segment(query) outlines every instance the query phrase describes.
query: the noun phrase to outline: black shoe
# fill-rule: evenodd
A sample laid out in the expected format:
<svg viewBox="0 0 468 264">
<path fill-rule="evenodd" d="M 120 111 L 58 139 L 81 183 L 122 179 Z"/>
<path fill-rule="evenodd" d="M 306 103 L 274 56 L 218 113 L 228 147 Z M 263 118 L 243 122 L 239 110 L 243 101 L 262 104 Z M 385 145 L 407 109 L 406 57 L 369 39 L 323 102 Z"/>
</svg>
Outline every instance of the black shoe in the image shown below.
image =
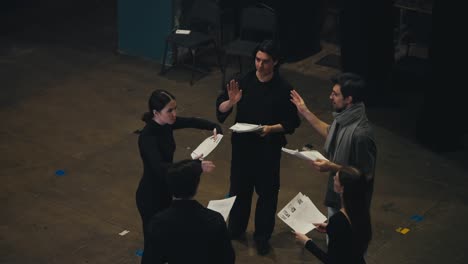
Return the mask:
<svg viewBox="0 0 468 264">
<path fill-rule="evenodd" d="M 268 241 L 264 240 L 257 240 L 256 243 L 257 253 L 262 256 L 264 256 L 268 254 L 270 252 L 271 248 L 271 247 Z"/>
</svg>

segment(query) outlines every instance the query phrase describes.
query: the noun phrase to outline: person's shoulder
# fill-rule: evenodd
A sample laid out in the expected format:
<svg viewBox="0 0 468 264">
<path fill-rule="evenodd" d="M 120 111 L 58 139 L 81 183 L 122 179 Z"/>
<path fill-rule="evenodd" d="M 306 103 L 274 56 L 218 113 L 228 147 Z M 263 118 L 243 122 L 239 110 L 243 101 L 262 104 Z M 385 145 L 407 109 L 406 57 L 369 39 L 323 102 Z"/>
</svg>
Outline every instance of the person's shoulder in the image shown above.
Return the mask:
<svg viewBox="0 0 468 264">
<path fill-rule="evenodd" d="M 154 136 L 159 134 L 163 131 L 170 126 L 163 125 L 165 126 L 160 125 L 154 121 L 150 120 L 152 121 L 145 122 L 145 126 L 139 131 L 139 135 L 142 136 Z"/>
<path fill-rule="evenodd" d="M 173 213 L 171 209 L 172 208 L 168 208 L 155 214 L 151 219 L 149 225 L 149 232 L 153 233 L 157 232 L 161 232 L 167 229 L 168 225 L 169 227 L 173 221 Z"/>
<path fill-rule="evenodd" d="M 355 131 L 355 133 L 360 134 L 366 134 L 373 133 L 373 128 L 370 124 L 361 122 L 356 128 Z"/>
<path fill-rule="evenodd" d="M 367 121 L 362 121 L 364 122 L 360 122 L 356 128 L 354 134 L 355 137 L 360 138 L 369 138 L 374 139 L 374 130 L 372 125 Z"/>
<path fill-rule="evenodd" d="M 275 81 L 281 89 L 281 90 L 289 92 L 289 91 L 293 89 L 293 87 L 289 80 L 285 78 L 281 75 L 279 71 L 277 71 L 276 70 L 274 79 Z"/>
<path fill-rule="evenodd" d="M 339 211 L 331 217 L 334 218 L 335 221 L 343 221 L 347 219 L 346 215 L 340 210 L 341 211 Z M 331 218 L 330 220 L 332 220 Z"/>
<path fill-rule="evenodd" d="M 349 226 L 349 222 L 347 218 L 344 213 L 340 211 L 332 216 L 329 221 L 329 227 L 330 227 L 335 230 L 342 230 Z"/>
<path fill-rule="evenodd" d="M 174 208 L 170 207 L 169 207 L 165 209 L 159 212 L 158 212 L 153 216 L 151 221 L 154 222 L 163 222 L 168 220 L 169 219 L 170 219 L 174 212 Z"/>
<path fill-rule="evenodd" d="M 138 138 L 139 142 L 151 143 L 152 144 L 157 142 L 157 137 L 158 139 L 159 132 L 157 127 L 152 127 L 152 124 L 147 123 L 142 129 L 138 131 Z"/>
<path fill-rule="evenodd" d="M 206 207 L 203 207 L 203 212 L 204 214 L 213 218 L 223 217 L 222 216 L 219 212 L 213 210 Z"/>
<path fill-rule="evenodd" d="M 143 128 L 139 129 L 137 129 L 137 130 L 133 132 L 138 135 L 138 137 L 140 140 L 148 135 L 148 132 L 149 130 L 147 125 L 146 124 Z"/>
<path fill-rule="evenodd" d="M 209 222 L 216 223 L 222 222 L 222 223 L 226 222 L 224 220 L 224 217 L 218 212 L 205 207 L 204 206 L 203 212 L 205 217 Z"/>
</svg>

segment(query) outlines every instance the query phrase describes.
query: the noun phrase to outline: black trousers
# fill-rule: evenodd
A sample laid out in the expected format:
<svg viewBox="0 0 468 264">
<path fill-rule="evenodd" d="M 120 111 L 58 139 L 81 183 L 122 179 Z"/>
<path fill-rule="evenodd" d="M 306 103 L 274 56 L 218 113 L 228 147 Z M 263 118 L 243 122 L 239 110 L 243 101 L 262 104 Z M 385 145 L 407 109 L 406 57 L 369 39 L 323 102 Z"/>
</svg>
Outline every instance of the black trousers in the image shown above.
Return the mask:
<svg viewBox="0 0 468 264">
<path fill-rule="evenodd" d="M 152 263 L 152 260 L 148 259 L 147 254 L 144 253 L 149 251 L 148 245 L 149 235 L 148 228 L 151 220 L 154 215 L 159 212 L 169 207 L 172 199 L 167 190 L 155 190 L 151 188 L 152 184 L 143 180 L 140 183 L 136 193 L 136 204 L 142 220 L 143 230 L 144 245 L 144 249 L 143 255 L 141 261 L 142 264 Z"/>
<path fill-rule="evenodd" d="M 269 240 L 274 229 L 279 189 L 280 185 L 280 173 L 281 145 L 272 143 L 266 139 L 258 139 L 256 140 L 233 140 L 232 151 L 230 186 L 230 196 L 237 196 L 233 207 L 231 211 L 228 226 L 230 233 L 235 236 L 245 232 L 249 221 L 251 208 L 253 191 L 255 190 L 258 196 L 255 214 L 255 225 L 254 240 Z"/>
</svg>

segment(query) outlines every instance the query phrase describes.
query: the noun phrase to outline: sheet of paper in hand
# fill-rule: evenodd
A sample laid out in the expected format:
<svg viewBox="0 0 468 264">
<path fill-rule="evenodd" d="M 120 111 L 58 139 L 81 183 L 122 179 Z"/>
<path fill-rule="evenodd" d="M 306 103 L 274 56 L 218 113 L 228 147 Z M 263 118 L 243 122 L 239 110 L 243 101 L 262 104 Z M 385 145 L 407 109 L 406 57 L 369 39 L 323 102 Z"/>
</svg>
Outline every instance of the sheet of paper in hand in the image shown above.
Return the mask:
<svg viewBox="0 0 468 264">
<path fill-rule="evenodd" d="M 328 159 L 324 157 L 321 153 L 315 150 L 311 150 L 301 151 L 288 149 L 283 147 L 282 150 L 282 151 L 287 153 L 298 157 L 302 159 L 316 161 L 314 160 L 320 159 L 324 160 L 328 160 Z"/>
<path fill-rule="evenodd" d="M 206 158 L 216 147 L 219 143 L 223 137 L 223 135 L 221 134 L 217 134 L 217 137 L 215 141 L 214 136 L 211 136 L 205 139 L 191 154 L 191 158 L 194 159 L 198 157 L 203 154 L 202 158 Z"/>
<path fill-rule="evenodd" d="M 263 126 L 255 124 L 243 123 L 237 123 L 230 127 L 230 129 L 234 132 L 239 133 L 254 132 L 259 131 L 263 129 Z"/>
<path fill-rule="evenodd" d="M 218 212 L 223 216 L 225 221 L 227 221 L 227 219 L 234 203 L 236 198 L 236 196 L 235 196 L 220 200 L 213 200 L 209 201 L 207 208 Z"/>
<path fill-rule="evenodd" d="M 323 215 L 308 197 L 299 192 L 284 208 L 280 210 L 277 216 L 295 231 L 304 234 L 306 234 L 315 228 L 314 223 L 324 223 L 327 219 L 325 215 Z"/>
</svg>

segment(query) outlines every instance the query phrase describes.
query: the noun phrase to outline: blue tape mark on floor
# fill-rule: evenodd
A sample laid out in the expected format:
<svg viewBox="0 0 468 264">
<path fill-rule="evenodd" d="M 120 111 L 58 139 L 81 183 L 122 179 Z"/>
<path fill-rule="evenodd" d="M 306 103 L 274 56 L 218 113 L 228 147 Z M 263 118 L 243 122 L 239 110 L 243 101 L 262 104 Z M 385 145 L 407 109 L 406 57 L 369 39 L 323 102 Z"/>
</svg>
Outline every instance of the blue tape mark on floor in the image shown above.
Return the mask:
<svg viewBox="0 0 468 264">
<path fill-rule="evenodd" d="M 137 249 L 139 250 L 136 250 L 135 254 L 137 255 L 135 256 L 141 256 L 139 257 L 143 256 L 143 252 L 145 252 L 141 249 Z"/>
<path fill-rule="evenodd" d="M 412 215 L 410 219 L 416 222 L 419 222 L 423 220 L 424 218 L 422 216 L 418 215 Z"/>
<path fill-rule="evenodd" d="M 55 172 L 56 176 L 64 176 L 65 175 L 65 171 L 63 170 L 56 170 Z"/>
</svg>

